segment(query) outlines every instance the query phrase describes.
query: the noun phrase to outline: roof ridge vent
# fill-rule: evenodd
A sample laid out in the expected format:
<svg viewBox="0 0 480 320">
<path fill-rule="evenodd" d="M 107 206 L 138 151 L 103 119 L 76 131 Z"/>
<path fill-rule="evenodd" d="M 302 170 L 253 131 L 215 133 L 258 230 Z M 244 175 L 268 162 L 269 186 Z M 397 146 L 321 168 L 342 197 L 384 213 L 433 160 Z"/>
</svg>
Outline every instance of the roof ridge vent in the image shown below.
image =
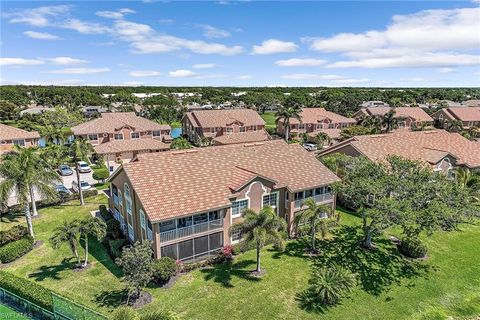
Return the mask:
<svg viewBox="0 0 480 320">
<path fill-rule="evenodd" d="M 258 142 L 254 143 L 250 143 L 244 144 L 244 147 L 248 147 L 259 146 L 264 145 L 264 143 Z"/>
</svg>

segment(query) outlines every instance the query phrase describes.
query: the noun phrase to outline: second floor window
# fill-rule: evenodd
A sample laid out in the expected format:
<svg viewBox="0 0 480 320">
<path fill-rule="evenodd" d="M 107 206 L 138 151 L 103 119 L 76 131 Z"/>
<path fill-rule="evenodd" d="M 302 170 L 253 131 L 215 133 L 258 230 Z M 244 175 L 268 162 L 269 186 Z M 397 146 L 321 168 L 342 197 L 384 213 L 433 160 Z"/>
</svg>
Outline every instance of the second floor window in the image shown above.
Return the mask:
<svg viewBox="0 0 480 320">
<path fill-rule="evenodd" d="M 99 140 L 98 139 L 98 135 L 96 134 L 89 134 L 88 136 L 88 140 L 93 141 Z"/>
<path fill-rule="evenodd" d="M 275 208 L 277 207 L 278 197 L 278 193 L 276 192 L 274 192 L 263 196 L 263 206 L 267 206 L 268 205 Z"/>
<path fill-rule="evenodd" d="M 161 132 L 159 131 L 153 131 L 153 133 L 152 134 L 154 138 L 157 137 L 161 137 Z"/>
<path fill-rule="evenodd" d="M 245 132 L 245 126 L 244 128 L 243 126 L 239 128 L 239 132 Z"/>
<path fill-rule="evenodd" d="M 229 134 L 233 133 L 233 128 L 227 127 L 226 129 L 226 133 Z"/>
<path fill-rule="evenodd" d="M 248 200 L 246 199 L 242 199 L 244 200 L 239 200 L 232 202 L 232 216 L 240 216 L 247 207 L 248 209 Z"/>
<path fill-rule="evenodd" d="M 299 130 L 304 130 L 305 128 L 305 124 L 299 124 L 298 126 Z"/>
<path fill-rule="evenodd" d="M 114 135 L 114 139 L 117 140 L 123 140 L 123 133 L 118 133 Z"/>
<path fill-rule="evenodd" d="M 131 139 L 136 139 L 140 138 L 140 134 L 137 132 L 132 132 L 131 135 Z"/>
<path fill-rule="evenodd" d="M 17 146 L 25 147 L 26 143 L 25 145 L 25 140 L 19 139 L 17 140 L 13 140 L 13 144 Z"/>
</svg>

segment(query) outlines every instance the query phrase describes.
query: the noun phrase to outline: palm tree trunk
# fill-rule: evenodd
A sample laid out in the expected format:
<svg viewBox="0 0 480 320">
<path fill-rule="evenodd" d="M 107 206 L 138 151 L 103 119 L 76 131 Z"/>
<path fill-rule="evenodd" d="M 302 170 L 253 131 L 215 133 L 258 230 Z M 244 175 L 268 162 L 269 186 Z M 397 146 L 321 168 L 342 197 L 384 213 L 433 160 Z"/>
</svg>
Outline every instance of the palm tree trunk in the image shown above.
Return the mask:
<svg viewBox="0 0 480 320">
<path fill-rule="evenodd" d="M 87 267 L 88 263 L 88 249 L 89 251 L 88 242 L 88 235 L 85 235 L 85 256 L 84 260 L 83 267 Z"/>
<path fill-rule="evenodd" d="M 38 212 L 36 206 L 34 191 L 32 186 L 29 186 L 29 191 L 31 203 L 32 209 L 32 216 L 34 217 L 38 215 Z"/>
<path fill-rule="evenodd" d="M 79 266 L 81 265 L 81 261 L 77 250 L 76 246 L 72 245 L 72 250 Z"/>
<path fill-rule="evenodd" d="M 32 220 L 30 212 L 30 210 L 28 202 L 25 205 L 25 214 L 27 225 L 28 230 L 31 237 L 35 240 L 33 228 Z"/>
<path fill-rule="evenodd" d="M 288 144 L 289 138 L 289 123 L 287 120 L 285 123 L 285 140 Z"/>
<path fill-rule="evenodd" d="M 257 244 L 256 253 L 256 272 L 260 272 L 261 271 L 260 264 L 260 246 L 261 245 Z"/>
<path fill-rule="evenodd" d="M 77 162 L 76 167 L 76 173 L 77 181 L 79 192 L 80 199 L 80 203 L 83 207 L 84 203 L 83 192 L 81 188 L 80 179 L 80 177 L 79 166 Z"/>
<path fill-rule="evenodd" d="M 315 246 L 316 234 L 316 226 L 315 221 L 313 221 L 312 226 L 312 251 L 315 251 L 316 250 Z"/>
</svg>

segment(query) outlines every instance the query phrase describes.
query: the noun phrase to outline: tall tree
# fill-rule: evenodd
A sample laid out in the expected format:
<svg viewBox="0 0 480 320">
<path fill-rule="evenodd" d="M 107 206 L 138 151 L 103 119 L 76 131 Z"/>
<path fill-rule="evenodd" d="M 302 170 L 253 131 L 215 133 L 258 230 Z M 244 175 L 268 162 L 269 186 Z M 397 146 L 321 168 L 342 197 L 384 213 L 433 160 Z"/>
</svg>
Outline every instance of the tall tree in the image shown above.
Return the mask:
<svg viewBox="0 0 480 320">
<path fill-rule="evenodd" d="M 294 220 L 297 230 L 296 232 L 309 234 L 311 238 L 311 252 L 317 252 L 316 245 L 316 238 L 317 232 L 320 232 L 322 240 L 326 236 L 328 229 L 329 225 L 333 222 L 332 217 L 332 208 L 328 206 L 324 205 L 318 205 L 312 197 L 305 200 L 303 204 L 308 208 L 301 212 L 297 213 Z"/>
<path fill-rule="evenodd" d="M 243 235 L 244 239 L 243 241 L 254 243 L 256 248 L 256 272 L 260 272 L 261 268 L 260 253 L 267 240 L 271 240 L 280 246 L 283 242 L 283 238 L 281 234 L 282 231 L 286 230 L 286 222 L 276 214 L 270 206 L 265 206 L 260 210 L 258 214 L 254 211 L 250 209 L 245 209 L 242 215 L 244 220 L 240 223 L 235 225 L 230 228 L 230 234 L 238 230 Z"/>
<path fill-rule="evenodd" d="M 285 141 L 289 142 L 290 124 L 290 119 L 296 119 L 300 121 L 301 123 L 301 117 L 300 113 L 301 111 L 300 106 L 296 104 L 292 104 L 291 106 L 280 106 L 278 110 L 275 115 L 276 117 L 276 123 L 277 123 L 282 120 L 285 134 Z"/>
<path fill-rule="evenodd" d="M 388 133 L 397 128 L 398 126 L 395 108 L 392 108 L 383 116 L 382 121 L 382 125 L 385 129 L 385 132 Z"/>
<path fill-rule="evenodd" d="M 452 120 L 448 121 L 446 129 L 450 132 L 459 132 L 463 131 L 463 125 L 462 121 L 454 119 L 455 120 Z"/>
<path fill-rule="evenodd" d="M 105 237 L 106 233 L 106 225 L 104 221 L 96 217 L 91 217 L 91 216 L 79 222 L 79 227 L 80 237 L 83 237 L 85 245 L 85 257 L 83 262 L 82 267 L 87 267 L 88 263 L 89 243 L 89 237 L 93 237 L 99 240 Z"/>
<path fill-rule="evenodd" d="M 70 147 L 70 151 L 74 162 L 76 167 L 76 174 L 77 182 L 79 187 L 80 203 L 83 207 L 84 203 L 83 192 L 81 188 L 80 179 L 80 172 L 79 168 L 78 161 L 84 161 L 89 162 L 88 158 L 93 151 L 93 147 L 88 141 L 81 137 L 77 137 L 72 143 Z"/>
<path fill-rule="evenodd" d="M 35 200 L 35 190 L 43 199 L 50 200 L 56 199 L 57 194 L 53 184 L 61 180 L 57 173 L 51 169 L 49 165 L 39 156 L 37 148 L 27 148 L 15 147 L 12 151 L 3 155 L 0 164 L 0 176 L 4 179 L 0 184 L 0 202 L 3 206 L 7 206 L 7 202 L 10 195 L 14 193 L 19 204 L 25 207 L 25 215 L 30 235 L 34 238 L 34 234 L 31 217 L 38 215 Z M 30 212 L 30 205 L 32 209 L 32 216 Z"/>
<path fill-rule="evenodd" d="M 50 240 L 51 243 L 54 249 L 58 249 L 63 243 L 66 243 L 77 261 L 77 265 L 80 266 L 81 262 L 80 257 L 78 253 L 79 241 L 79 228 L 80 224 L 78 220 L 74 220 L 69 222 L 65 221 L 59 226 L 55 228 L 54 232 Z"/>
</svg>

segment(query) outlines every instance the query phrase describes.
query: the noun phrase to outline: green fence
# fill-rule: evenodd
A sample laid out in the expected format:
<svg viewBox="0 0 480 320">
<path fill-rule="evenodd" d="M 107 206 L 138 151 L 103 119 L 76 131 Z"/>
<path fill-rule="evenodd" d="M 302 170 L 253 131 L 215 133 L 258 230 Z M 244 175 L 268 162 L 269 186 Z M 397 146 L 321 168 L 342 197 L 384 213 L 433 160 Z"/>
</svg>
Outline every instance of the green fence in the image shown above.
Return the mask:
<svg viewBox="0 0 480 320">
<path fill-rule="evenodd" d="M 61 316 L 63 319 L 74 320 L 106 320 L 107 318 L 99 313 L 92 310 L 88 308 L 56 294 L 52 293 L 53 308 L 55 315 Z"/>
<path fill-rule="evenodd" d="M 52 292 L 53 312 L 45 309 L 25 299 L 14 294 L 7 290 L 0 287 L 0 300 L 6 304 L 11 306 L 30 316 L 34 319 L 47 320 L 108 320 L 105 316 L 88 308 L 56 294 Z"/>
</svg>

